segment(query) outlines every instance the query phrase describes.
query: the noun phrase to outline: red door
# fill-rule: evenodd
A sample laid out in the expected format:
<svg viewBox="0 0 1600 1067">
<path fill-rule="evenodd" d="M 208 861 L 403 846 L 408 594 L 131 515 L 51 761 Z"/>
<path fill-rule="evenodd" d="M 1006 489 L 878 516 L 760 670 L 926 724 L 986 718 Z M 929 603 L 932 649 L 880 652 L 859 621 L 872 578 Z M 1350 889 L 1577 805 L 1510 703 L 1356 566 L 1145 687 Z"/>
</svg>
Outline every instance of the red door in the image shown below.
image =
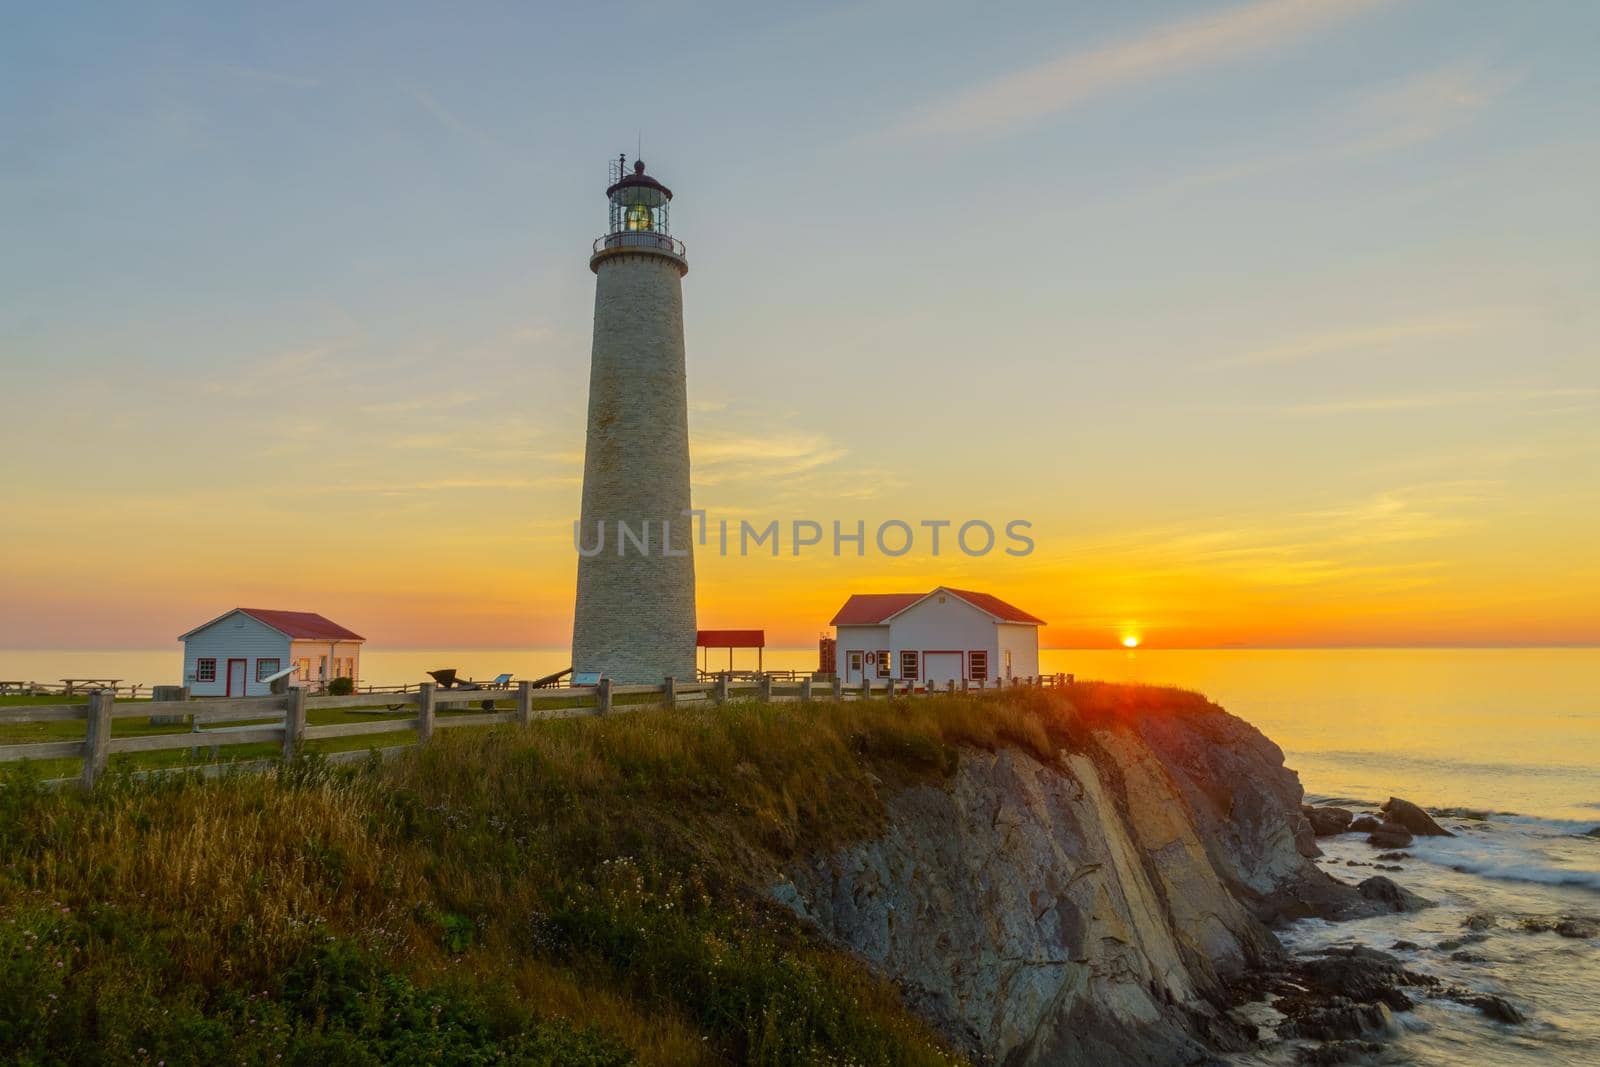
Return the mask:
<svg viewBox="0 0 1600 1067">
<path fill-rule="evenodd" d="M 246 677 L 247 659 L 229 659 L 227 667 L 227 696 L 238 696 L 242 697 L 246 695 Z"/>
</svg>

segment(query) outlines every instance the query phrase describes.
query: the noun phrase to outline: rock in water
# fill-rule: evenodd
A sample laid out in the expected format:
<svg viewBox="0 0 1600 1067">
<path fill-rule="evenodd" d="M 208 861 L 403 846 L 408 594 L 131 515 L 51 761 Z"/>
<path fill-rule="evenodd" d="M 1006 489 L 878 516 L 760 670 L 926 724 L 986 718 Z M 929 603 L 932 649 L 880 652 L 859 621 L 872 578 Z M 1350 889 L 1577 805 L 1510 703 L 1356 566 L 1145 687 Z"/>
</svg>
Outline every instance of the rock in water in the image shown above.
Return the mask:
<svg viewBox="0 0 1600 1067">
<path fill-rule="evenodd" d="M 1431 906 L 1433 902 L 1402 888 L 1386 876 L 1379 875 L 1363 880 L 1357 887 L 1359 893 L 1366 899 L 1383 905 L 1393 912 L 1412 912 Z"/>
<path fill-rule="evenodd" d="M 1501 996 L 1489 994 L 1478 994 L 1456 998 L 1461 1002 L 1477 1008 L 1484 1015 L 1497 1021 L 1512 1024 L 1526 1023 L 1526 1015 L 1514 1005 Z"/>
<path fill-rule="evenodd" d="M 1561 936 L 1576 939 L 1586 939 L 1600 936 L 1600 921 L 1592 917 L 1567 915 L 1555 917 L 1525 917 L 1518 922 L 1525 931 L 1536 933 L 1545 932 L 1554 932 Z"/>
<path fill-rule="evenodd" d="M 1403 799 L 1391 797 L 1381 807 L 1388 821 L 1396 823 L 1417 836 L 1455 836 L 1454 834 L 1440 827 L 1430 815 L 1419 806 Z"/>
<path fill-rule="evenodd" d="M 1353 819 L 1347 829 L 1352 832 L 1367 833 L 1375 831 L 1380 827 L 1381 821 L 1375 816 L 1368 814 L 1364 814 Z"/>
<path fill-rule="evenodd" d="M 1349 827 L 1354 815 L 1349 810 L 1337 807 L 1312 807 L 1305 813 L 1316 837 L 1330 836 L 1344 833 Z"/>
<path fill-rule="evenodd" d="M 1413 836 L 1403 825 L 1385 821 L 1375 830 L 1371 832 L 1367 840 L 1372 846 L 1388 849 L 1400 849 L 1410 846 L 1413 842 Z"/>
</svg>

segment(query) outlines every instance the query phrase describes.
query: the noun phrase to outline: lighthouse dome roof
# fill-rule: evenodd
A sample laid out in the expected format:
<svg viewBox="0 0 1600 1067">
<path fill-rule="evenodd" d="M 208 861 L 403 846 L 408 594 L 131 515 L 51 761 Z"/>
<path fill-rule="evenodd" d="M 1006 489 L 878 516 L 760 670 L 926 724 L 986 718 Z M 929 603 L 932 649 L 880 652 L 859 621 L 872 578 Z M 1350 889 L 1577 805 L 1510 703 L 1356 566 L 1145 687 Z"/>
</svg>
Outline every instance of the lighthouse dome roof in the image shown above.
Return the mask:
<svg viewBox="0 0 1600 1067">
<path fill-rule="evenodd" d="M 633 165 L 633 172 L 623 177 L 609 187 L 606 192 L 608 197 L 628 203 L 640 202 L 654 206 L 671 199 L 673 194 L 669 188 L 645 173 L 645 163 L 641 160 L 636 160 Z"/>
</svg>

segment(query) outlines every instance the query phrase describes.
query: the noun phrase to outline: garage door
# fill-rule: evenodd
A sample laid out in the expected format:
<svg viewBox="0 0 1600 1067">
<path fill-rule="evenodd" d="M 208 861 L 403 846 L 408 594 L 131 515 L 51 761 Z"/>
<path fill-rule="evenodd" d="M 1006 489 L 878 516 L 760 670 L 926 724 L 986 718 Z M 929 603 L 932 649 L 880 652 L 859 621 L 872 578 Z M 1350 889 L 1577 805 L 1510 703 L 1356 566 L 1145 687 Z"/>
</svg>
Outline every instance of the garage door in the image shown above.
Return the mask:
<svg viewBox="0 0 1600 1067">
<path fill-rule="evenodd" d="M 924 656 L 924 678 L 930 687 L 942 688 L 951 680 L 959 684 L 963 676 L 963 654 L 959 652 L 927 652 Z"/>
</svg>

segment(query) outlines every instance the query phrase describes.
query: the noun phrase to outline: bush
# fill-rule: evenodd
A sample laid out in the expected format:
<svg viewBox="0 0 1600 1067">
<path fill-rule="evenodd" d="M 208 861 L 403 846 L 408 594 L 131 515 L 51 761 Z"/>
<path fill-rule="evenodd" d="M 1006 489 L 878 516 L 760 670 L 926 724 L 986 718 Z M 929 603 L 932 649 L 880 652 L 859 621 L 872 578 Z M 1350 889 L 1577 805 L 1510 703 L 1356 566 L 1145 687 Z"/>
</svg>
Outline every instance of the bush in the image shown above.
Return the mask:
<svg viewBox="0 0 1600 1067">
<path fill-rule="evenodd" d="M 340 696 L 346 696 L 354 694 L 354 681 L 352 677 L 342 676 L 331 680 L 327 690 L 329 695 Z"/>
</svg>

